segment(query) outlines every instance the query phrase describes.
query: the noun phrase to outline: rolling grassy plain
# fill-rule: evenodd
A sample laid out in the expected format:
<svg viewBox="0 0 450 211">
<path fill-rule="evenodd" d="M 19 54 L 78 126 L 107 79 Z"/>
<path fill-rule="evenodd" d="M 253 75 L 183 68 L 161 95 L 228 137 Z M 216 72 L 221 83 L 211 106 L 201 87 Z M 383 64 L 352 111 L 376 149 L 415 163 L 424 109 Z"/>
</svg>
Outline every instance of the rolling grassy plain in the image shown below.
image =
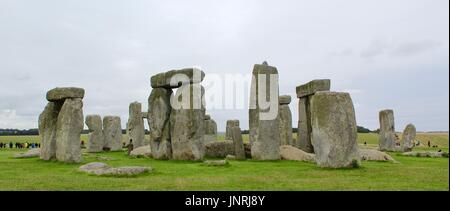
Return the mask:
<svg viewBox="0 0 450 211">
<path fill-rule="evenodd" d="M 134 177 L 100 177 L 88 175 L 77 171 L 78 167 L 84 164 L 66 164 L 53 161 L 42 161 L 37 158 L 21 159 L 13 159 L 13 155 L 27 150 L 7 149 L 0 149 L 0 190 L 276 190 L 374 190 L 449 190 L 449 158 L 429 158 L 407 157 L 403 156 L 399 153 L 390 153 L 399 163 L 385 162 L 362 162 L 362 167 L 355 169 L 344 169 L 336 170 L 319 168 L 315 164 L 302 162 L 288 161 L 274 161 L 266 162 L 249 160 L 245 161 L 230 161 L 230 165 L 225 167 L 213 167 L 205 166 L 198 162 L 176 161 L 160 161 L 147 158 L 130 158 L 123 152 L 111 152 L 92 154 L 84 154 L 84 163 L 97 161 L 107 163 L 112 166 L 150 166 L 155 170 L 151 173 Z M 448 133 L 421 133 L 416 137 L 423 145 L 429 141 L 434 145 L 438 144 L 439 148 L 418 147 L 414 150 L 436 150 L 440 149 L 448 152 Z M 0 136 L 0 142 L 39 142 L 39 138 L 35 136 Z M 377 134 L 359 134 L 358 141 L 363 148 L 363 142 L 367 142 L 367 147 L 377 147 Z M 99 161 L 97 157 L 107 157 L 113 159 L 109 161 Z M 83 135 L 81 140 L 86 140 L 87 136 Z M 244 140 L 248 140 L 248 136 L 244 136 Z M 220 135 L 218 139 L 224 139 Z"/>
</svg>

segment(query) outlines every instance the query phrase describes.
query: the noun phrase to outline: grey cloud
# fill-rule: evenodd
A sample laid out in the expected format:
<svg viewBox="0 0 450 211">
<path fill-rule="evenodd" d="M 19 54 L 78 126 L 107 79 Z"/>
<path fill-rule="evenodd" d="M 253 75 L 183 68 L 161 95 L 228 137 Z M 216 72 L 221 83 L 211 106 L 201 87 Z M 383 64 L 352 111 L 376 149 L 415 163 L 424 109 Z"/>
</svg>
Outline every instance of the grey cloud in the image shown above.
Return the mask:
<svg viewBox="0 0 450 211">
<path fill-rule="evenodd" d="M 394 49 L 393 48 L 392 54 L 396 56 L 411 56 L 415 55 L 441 47 L 444 43 L 432 40 L 422 40 L 422 41 L 403 43 L 399 45 Z"/>
</svg>

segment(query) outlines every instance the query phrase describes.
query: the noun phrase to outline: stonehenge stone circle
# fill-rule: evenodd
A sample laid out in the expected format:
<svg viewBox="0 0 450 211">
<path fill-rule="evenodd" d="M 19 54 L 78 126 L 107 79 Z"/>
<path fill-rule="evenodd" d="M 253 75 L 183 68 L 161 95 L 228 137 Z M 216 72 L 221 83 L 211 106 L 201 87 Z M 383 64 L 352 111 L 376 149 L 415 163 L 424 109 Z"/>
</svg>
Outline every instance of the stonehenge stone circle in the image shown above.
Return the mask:
<svg viewBox="0 0 450 211">
<path fill-rule="evenodd" d="M 127 129 L 128 143 L 132 142 L 133 148 L 137 148 L 144 145 L 145 132 L 144 123 L 142 115 L 142 107 L 141 103 L 135 102 L 134 102 L 129 105 L 129 118 L 127 124 Z"/>
<path fill-rule="evenodd" d="M 150 130 L 150 142 L 152 153 L 153 158 L 158 159 L 172 159 L 172 152 L 170 132 L 170 126 L 169 128 L 171 110 L 170 99 L 173 93 L 171 89 L 158 88 L 154 88 L 151 93 L 148 100 L 148 119 L 147 119 Z"/>
<path fill-rule="evenodd" d="M 69 98 L 64 101 L 64 103 L 58 115 L 56 134 L 56 156 L 57 160 L 69 163 L 77 163 L 82 161 L 81 152 L 81 133 L 84 127 L 83 107 L 83 103 L 81 98 Z"/>
<path fill-rule="evenodd" d="M 383 110 L 379 112 L 380 131 L 379 134 L 379 149 L 382 151 L 396 151 L 396 145 L 395 128 L 394 115 L 393 110 L 387 109 L 388 110 Z"/>
<path fill-rule="evenodd" d="M 181 87 L 182 84 L 196 84 L 202 82 L 206 74 L 202 71 L 194 68 L 184 68 L 186 69 L 177 70 L 173 70 L 155 75 L 151 77 L 151 84 L 152 88 L 164 88 L 168 89 L 177 88 Z M 183 77 L 178 77 L 174 78 L 174 76 L 185 76 Z"/>
<path fill-rule="evenodd" d="M 172 159 L 177 160 L 199 160 L 203 159 L 204 153 L 203 147 L 205 131 L 205 125 L 204 88 L 199 84 L 186 84 L 177 89 L 175 96 L 176 100 L 181 101 L 181 107 L 177 108 L 172 107 L 170 118 L 170 132 L 172 148 Z M 197 103 L 199 107 L 194 106 Z"/>
<path fill-rule="evenodd" d="M 309 153 L 313 153 L 314 149 L 311 143 L 311 122 L 310 101 L 310 97 L 314 95 L 317 91 L 329 91 L 331 82 L 329 79 L 318 79 L 299 86 L 296 89 L 297 97 L 299 98 L 298 111 L 299 118 L 298 123 L 298 136 L 296 146 L 302 150 Z"/>
<path fill-rule="evenodd" d="M 310 98 L 312 134 L 312 143 L 315 151 L 317 164 L 321 167 L 334 168 L 349 168 L 359 166 L 360 159 L 357 142 L 357 130 L 355 113 L 351 97 L 348 93 L 328 92 L 318 92 Z"/>
<path fill-rule="evenodd" d="M 266 64 L 259 65 L 255 63 L 252 76 L 250 99 L 249 120 L 249 138 L 251 145 L 251 150 L 252 158 L 258 160 L 279 160 L 280 158 L 279 148 L 280 142 L 278 107 L 279 94 L 278 91 L 278 73 L 277 68 Z"/>
<path fill-rule="evenodd" d="M 43 160 L 50 160 L 55 159 L 59 161 L 71 163 L 82 161 L 81 152 L 81 142 L 80 137 L 84 126 L 83 107 L 82 99 L 85 93 L 84 89 L 73 87 L 59 87 L 48 91 L 46 95 L 47 100 L 49 101 L 44 110 L 39 116 L 39 132 L 41 139 L 41 149 L 40 158 Z"/>
<path fill-rule="evenodd" d="M 98 115 L 90 115 L 86 116 L 85 122 L 88 127 L 89 131 L 87 146 L 87 151 L 90 152 L 102 152 L 103 150 L 104 144 L 103 127 L 102 118 Z"/>
<path fill-rule="evenodd" d="M 120 117 L 116 116 L 105 116 L 103 119 L 103 124 L 104 144 L 103 149 L 111 151 L 118 151 L 122 150 L 122 130 L 121 121 Z"/>
<path fill-rule="evenodd" d="M 44 110 L 39 117 L 39 135 L 41 139 L 41 151 L 40 158 L 43 160 L 50 160 L 56 158 L 56 126 L 59 112 L 62 106 L 62 102 L 48 102 Z"/>
<path fill-rule="evenodd" d="M 287 95 L 285 95 L 279 97 L 279 121 L 280 141 L 280 145 L 289 145 L 294 146 L 292 132 L 292 114 L 289 105 L 291 101 L 291 96 Z"/>
<path fill-rule="evenodd" d="M 233 140 L 235 152 L 234 154 L 236 159 L 238 160 L 242 160 L 246 159 L 245 150 L 244 148 L 242 136 L 240 127 L 238 126 L 236 126 L 231 129 L 233 138 L 232 140 Z"/>
<path fill-rule="evenodd" d="M 205 157 L 216 158 L 224 158 L 228 155 L 234 155 L 235 153 L 235 149 L 234 142 L 231 140 L 220 140 L 222 141 L 217 141 L 205 143 L 204 147 L 205 153 Z"/>
<path fill-rule="evenodd" d="M 412 124 L 408 124 L 404 130 L 403 132 L 402 139 L 402 149 L 404 152 L 408 152 L 412 151 L 413 147 L 415 146 L 416 132 L 416 127 Z"/>
<path fill-rule="evenodd" d="M 226 128 L 225 139 L 228 140 L 232 140 L 233 136 L 232 138 L 232 128 L 235 127 L 239 127 L 240 125 L 240 124 L 239 120 L 228 120 L 226 123 Z"/>
<path fill-rule="evenodd" d="M 216 122 L 212 119 L 211 119 L 210 115 L 205 115 L 205 138 L 204 142 L 207 143 L 212 141 L 216 141 L 217 139 L 217 126 Z"/>
</svg>

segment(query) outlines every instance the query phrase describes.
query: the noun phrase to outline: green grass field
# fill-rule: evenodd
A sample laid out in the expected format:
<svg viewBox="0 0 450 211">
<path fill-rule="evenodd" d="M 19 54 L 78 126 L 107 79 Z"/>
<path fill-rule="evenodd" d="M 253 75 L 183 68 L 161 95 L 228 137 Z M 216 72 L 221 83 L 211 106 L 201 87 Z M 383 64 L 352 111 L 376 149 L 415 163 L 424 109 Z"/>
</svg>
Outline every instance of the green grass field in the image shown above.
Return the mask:
<svg viewBox="0 0 450 211">
<path fill-rule="evenodd" d="M 37 158 L 23 159 L 12 159 L 13 154 L 27 150 L 0 149 L 0 190 L 440 190 L 449 191 L 449 158 L 428 158 L 406 157 L 402 156 L 398 153 L 389 153 L 400 163 L 380 162 L 363 162 L 361 168 L 340 170 L 322 169 L 311 163 L 288 161 L 275 161 L 271 162 L 253 161 L 231 161 L 228 167 L 209 167 L 197 162 L 169 161 L 159 161 L 147 158 L 130 158 L 123 152 L 113 152 L 84 155 L 84 163 L 96 161 L 96 155 L 114 158 L 110 161 L 102 161 L 114 166 L 135 165 L 153 167 L 155 172 L 135 177 L 123 178 L 90 176 L 77 171 L 78 167 L 83 164 L 66 164 L 53 161 L 47 162 Z M 448 152 L 448 134 L 428 134 L 418 134 L 417 139 L 424 143 L 428 140 Z M 365 141 L 370 146 L 377 146 L 377 134 L 359 134 L 358 142 L 362 145 Z M 38 141 L 37 137 L 0 137 L 0 142 L 11 141 Z M 415 150 L 431 150 L 427 147 L 420 147 Z"/>
</svg>

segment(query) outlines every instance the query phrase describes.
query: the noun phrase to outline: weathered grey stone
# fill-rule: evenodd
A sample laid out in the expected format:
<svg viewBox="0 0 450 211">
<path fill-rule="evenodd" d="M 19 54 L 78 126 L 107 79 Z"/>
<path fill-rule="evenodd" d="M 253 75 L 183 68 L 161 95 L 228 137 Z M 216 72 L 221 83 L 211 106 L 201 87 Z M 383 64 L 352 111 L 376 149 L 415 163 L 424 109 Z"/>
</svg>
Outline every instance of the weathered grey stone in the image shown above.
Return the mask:
<svg viewBox="0 0 450 211">
<path fill-rule="evenodd" d="M 40 157 L 40 155 L 41 149 L 39 148 L 34 148 L 36 149 L 32 149 L 24 153 L 19 153 L 15 155 L 14 154 L 14 158 L 29 158 Z"/>
<path fill-rule="evenodd" d="M 240 127 L 236 126 L 231 129 L 232 133 L 233 140 L 235 152 L 234 154 L 238 160 L 242 160 L 246 159 L 245 151 L 242 138 L 241 131 Z"/>
<path fill-rule="evenodd" d="M 104 144 L 103 148 L 110 151 L 121 151 L 122 149 L 122 130 L 121 121 L 120 117 L 116 116 L 105 116 L 103 119 L 103 126 Z"/>
<path fill-rule="evenodd" d="M 211 118 L 211 116 L 209 115 L 205 115 L 205 120 L 210 120 Z"/>
<path fill-rule="evenodd" d="M 98 115 L 89 115 L 87 116 L 86 117 L 85 122 L 89 129 L 89 132 L 87 146 L 87 151 L 90 152 L 101 152 L 103 151 L 104 143 L 104 139 L 102 125 L 102 118 Z"/>
<path fill-rule="evenodd" d="M 226 123 L 226 128 L 225 139 L 228 140 L 232 140 L 233 136 L 232 138 L 232 130 L 230 130 L 234 127 L 239 127 L 240 125 L 240 124 L 239 120 L 228 120 Z"/>
<path fill-rule="evenodd" d="M 228 160 L 237 160 L 235 155 L 227 155 L 225 159 Z"/>
<path fill-rule="evenodd" d="M 393 110 L 387 109 L 389 110 L 386 110 L 380 111 L 379 116 L 380 127 L 379 138 L 379 147 L 381 151 L 397 151 L 396 147 L 395 126 Z"/>
<path fill-rule="evenodd" d="M 405 152 L 401 154 L 404 156 L 421 157 L 428 157 L 435 158 L 444 157 L 448 158 L 449 156 L 448 152 L 444 152 L 426 151 L 416 151 L 414 152 Z"/>
<path fill-rule="evenodd" d="M 307 83 L 299 86 L 296 89 L 298 99 L 299 98 L 305 97 L 313 94 L 319 91 L 330 91 L 330 80 L 328 79 L 320 79 L 318 80 L 314 80 Z"/>
<path fill-rule="evenodd" d="M 57 87 L 59 88 L 55 88 L 47 92 L 46 97 L 48 101 L 58 101 L 63 100 L 69 98 L 83 98 L 85 94 L 85 90 L 81 88 L 71 87 L 65 87 L 61 88 Z"/>
<path fill-rule="evenodd" d="M 279 107 L 278 99 L 279 101 L 278 84 L 278 72 L 275 66 L 261 65 L 255 64 L 252 74 L 253 75 L 252 80 L 250 98 L 249 121 L 249 138 L 251 145 L 251 150 L 252 158 L 258 160 L 280 160 L 279 148 L 280 142 L 278 106 Z M 263 108 L 260 104 L 262 102 L 267 102 L 267 108 Z M 264 87 L 259 86 L 265 82 L 266 86 L 264 91 Z M 258 81 L 264 79 L 262 76 L 265 76 L 265 81 Z M 260 89 L 266 93 L 260 93 Z M 265 99 L 261 98 L 265 95 Z"/>
<path fill-rule="evenodd" d="M 69 98 L 65 100 L 63 105 L 58 116 L 57 125 L 56 140 L 56 156 L 57 160 L 69 163 L 77 163 L 82 161 L 81 150 L 81 141 L 80 137 L 84 126 L 83 107 L 83 103 L 81 98 Z"/>
<path fill-rule="evenodd" d="M 39 117 L 39 134 L 41 141 L 41 153 L 40 158 L 44 160 L 50 160 L 56 158 L 56 137 L 57 125 L 58 115 L 60 111 L 62 106 L 62 102 L 49 102 L 46 106 L 44 110 Z"/>
<path fill-rule="evenodd" d="M 408 124 L 404 130 L 403 132 L 402 139 L 402 148 L 404 152 L 411 152 L 415 145 L 416 133 L 416 127 L 412 124 Z"/>
<path fill-rule="evenodd" d="M 279 96 L 279 103 L 280 105 L 284 105 L 287 104 L 287 105 L 291 103 L 291 96 L 289 95 L 281 95 L 283 96 Z"/>
<path fill-rule="evenodd" d="M 134 102 L 129 105 L 129 118 L 127 124 L 127 131 L 128 143 L 132 143 L 134 148 L 137 148 L 144 145 L 145 132 L 144 123 L 142 116 L 142 107 L 141 103 L 135 102 Z"/>
<path fill-rule="evenodd" d="M 194 68 L 187 68 L 185 69 L 177 70 L 173 70 L 155 75 L 151 77 L 151 84 L 152 88 L 165 88 L 169 89 L 182 87 L 180 86 L 183 84 L 189 84 L 198 83 L 202 82 L 206 74 L 202 71 Z M 177 80 L 173 77 L 178 75 L 180 74 L 186 77 L 176 78 Z M 175 82 L 179 82 L 171 85 L 171 80 L 175 80 Z"/>
<path fill-rule="evenodd" d="M 294 144 L 300 149 L 306 152 L 310 153 L 314 153 L 314 149 L 312 144 L 311 141 L 311 131 L 312 133 L 311 122 L 310 103 L 308 97 L 301 97 L 303 98 L 299 98 L 298 111 L 299 118 L 298 124 L 297 143 Z"/>
<path fill-rule="evenodd" d="M 85 172 L 89 174 L 100 176 L 132 176 L 144 173 L 151 172 L 152 168 L 148 167 L 130 166 L 113 168 L 104 163 L 94 162 L 93 163 L 89 163 L 80 167 L 79 168 L 80 171 Z"/>
<path fill-rule="evenodd" d="M 292 129 L 292 114 L 290 109 L 289 104 L 280 104 L 279 109 L 279 123 L 280 141 L 280 145 L 290 145 L 294 146 L 293 136 Z"/>
<path fill-rule="evenodd" d="M 357 167 L 360 163 L 360 159 L 358 151 L 357 138 L 357 129 L 354 109 L 351 97 L 348 93 L 326 92 L 318 92 L 311 97 L 311 108 L 312 142 L 315 151 L 317 164 L 322 167 L 335 168 L 340 168 Z"/>
<path fill-rule="evenodd" d="M 372 149 L 359 149 L 359 151 L 360 159 L 363 161 L 389 161 L 396 162 L 391 156 L 387 154 L 387 153 Z"/>
<path fill-rule="evenodd" d="M 176 160 L 199 160 L 203 159 L 204 153 L 203 147 L 205 131 L 205 123 L 204 118 L 205 114 L 204 99 L 204 88 L 198 84 L 190 84 L 182 86 L 178 89 L 174 98 L 176 98 L 177 102 L 181 102 L 179 107 L 172 107 L 170 118 L 170 130 L 172 149 L 172 158 Z"/>
<path fill-rule="evenodd" d="M 219 141 L 209 142 L 204 145 L 205 155 L 206 157 L 217 158 L 224 158 L 228 155 L 234 155 L 235 153 L 235 149 L 234 142 L 231 140 L 222 140 L 224 141 Z"/>
<path fill-rule="evenodd" d="M 169 128 L 171 110 L 170 99 L 173 93 L 171 89 L 158 88 L 154 88 L 151 93 L 148 100 L 148 114 L 149 118 L 147 120 L 149 125 L 150 131 L 150 142 L 152 153 L 153 158 L 158 159 L 171 159 L 172 155 L 172 150 L 170 134 L 170 126 Z"/>
<path fill-rule="evenodd" d="M 142 112 L 142 117 L 143 119 L 147 119 L 148 117 L 148 112 Z"/>
<path fill-rule="evenodd" d="M 130 152 L 130 156 L 135 157 L 151 157 L 152 155 L 152 151 L 150 145 L 146 145 L 134 149 Z"/>
<path fill-rule="evenodd" d="M 305 152 L 297 148 L 290 145 L 282 145 L 284 146 L 280 146 L 280 151 L 281 159 L 285 160 L 300 161 L 311 162 L 315 162 L 315 156 L 314 154 Z"/>
<path fill-rule="evenodd" d="M 205 138 L 204 142 L 206 143 L 214 141 L 218 140 L 217 139 L 217 125 L 215 121 L 209 117 L 210 118 L 206 117 L 206 116 L 210 116 L 206 114 L 204 122 L 205 120 Z"/>
<path fill-rule="evenodd" d="M 209 166 L 225 166 L 229 165 L 229 162 L 226 160 L 207 160 L 203 162 L 204 165 Z"/>
</svg>

